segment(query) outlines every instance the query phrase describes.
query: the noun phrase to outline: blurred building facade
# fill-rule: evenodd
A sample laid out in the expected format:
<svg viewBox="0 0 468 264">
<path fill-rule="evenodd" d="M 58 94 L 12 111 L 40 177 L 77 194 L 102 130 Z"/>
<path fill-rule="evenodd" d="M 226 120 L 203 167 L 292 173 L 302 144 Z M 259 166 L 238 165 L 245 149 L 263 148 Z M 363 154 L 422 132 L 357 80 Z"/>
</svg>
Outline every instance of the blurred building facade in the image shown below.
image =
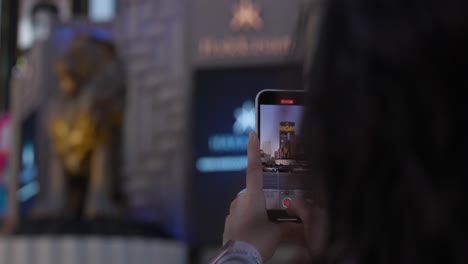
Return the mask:
<svg viewBox="0 0 468 264">
<path fill-rule="evenodd" d="M 289 71 L 285 65 L 297 64 L 297 54 L 291 52 L 306 41 L 298 39 L 296 35 L 300 13 L 310 2 L 305 0 L 230 0 L 226 1 L 212 0 L 115 0 L 115 18 L 102 24 L 110 29 L 125 66 L 126 75 L 126 93 L 123 147 L 123 171 L 121 181 L 127 201 L 129 218 L 142 222 L 161 223 L 165 230 L 176 238 L 193 240 L 195 245 L 199 242 L 214 243 L 222 233 L 223 218 L 229 201 L 243 184 L 243 172 L 245 168 L 246 136 L 251 126 L 244 124 L 246 129 L 239 132 L 232 129 L 236 117 L 234 112 L 239 108 L 252 115 L 252 109 L 243 109 L 259 90 L 269 88 L 300 89 L 299 78 L 292 82 L 287 78 L 282 85 L 277 85 L 281 72 Z M 227 171 L 204 172 L 195 166 L 196 161 L 206 155 L 219 155 L 217 160 L 227 160 L 234 155 L 239 158 L 241 165 Z M 62 0 L 55 2 L 65 10 L 61 15 L 65 21 L 74 14 L 83 15 L 92 9 L 94 2 Z M 234 146 L 234 152 L 219 150 L 215 154 L 200 149 L 207 146 L 210 137 L 217 136 L 236 139 L 240 146 Z M 265 154 L 276 157 L 277 151 L 265 144 Z M 209 123 L 205 122 L 204 111 L 218 114 L 209 117 Z M 230 108 L 220 109 L 230 101 L 234 105 Z M 113 17 L 96 12 L 97 17 Z M 29 5 L 37 0 L 24 0 Z M 209 216 L 209 208 L 216 216 Z M 312 23 L 317 20 L 311 19 L 304 23 Z M 223 84 L 223 76 L 229 76 Z M 206 239 L 198 239 L 204 233 Z M 38 100 L 34 95 L 30 100 Z M 217 131 L 213 127 L 222 127 Z M 300 73 L 290 75 L 297 77 Z"/>
<path fill-rule="evenodd" d="M 196 145 L 205 143 L 194 136 L 199 126 L 206 124 L 201 116 L 194 114 L 197 105 L 202 104 L 209 108 L 210 100 L 217 100 L 217 93 L 236 94 L 236 89 L 220 87 L 212 97 L 197 86 L 200 71 L 206 77 L 220 69 L 244 70 L 250 67 L 278 67 L 271 72 L 281 72 L 280 68 L 294 61 L 295 33 L 298 27 L 297 21 L 300 9 L 305 3 L 301 1 L 273 1 L 241 0 L 223 1 L 207 0 L 189 1 L 179 0 L 153 1 L 149 0 L 127 1 L 121 0 L 119 4 L 119 16 L 116 22 L 116 34 L 127 64 L 128 84 L 125 148 L 125 180 L 131 206 L 138 217 L 160 221 L 176 236 L 192 241 L 196 244 L 214 242 L 218 236 L 228 197 L 215 197 L 220 191 L 229 196 L 235 187 L 242 184 L 242 167 L 233 173 L 240 176 L 232 184 L 219 182 L 223 174 L 214 172 L 209 176 L 196 170 L 194 164 L 199 154 Z M 253 100 L 256 92 L 267 87 L 258 86 L 251 89 L 248 97 Z M 232 125 L 231 120 L 210 120 L 213 127 L 222 122 Z M 212 208 L 213 216 L 206 212 L 199 207 Z M 215 108 L 212 101 L 213 111 L 225 111 Z M 286 89 L 299 89 L 293 85 Z M 210 176 L 219 178 L 212 182 Z"/>
<path fill-rule="evenodd" d="M 190 101 L 189 68 L 186 53 L 186 12 L 184 0 L 168 0 L 154 1 L 148 0 L 126 1 L 122 0 L 118 3 L 120 12 L 116 22 L 115 32 L 120 50 L 126 63 L 128 86 L 126 106 L 127 110 L 125 124 L 124 155 L 125 159 L 124 177 L 125 187 L 131 212 L 135 217 L 144 221 L 154 221 L 161 222 L 178 238 L 184 237 L 186 188 L 185 176 L 187 172 L 187 156 L 190 148 L 188 143 Z"/>
</svg>

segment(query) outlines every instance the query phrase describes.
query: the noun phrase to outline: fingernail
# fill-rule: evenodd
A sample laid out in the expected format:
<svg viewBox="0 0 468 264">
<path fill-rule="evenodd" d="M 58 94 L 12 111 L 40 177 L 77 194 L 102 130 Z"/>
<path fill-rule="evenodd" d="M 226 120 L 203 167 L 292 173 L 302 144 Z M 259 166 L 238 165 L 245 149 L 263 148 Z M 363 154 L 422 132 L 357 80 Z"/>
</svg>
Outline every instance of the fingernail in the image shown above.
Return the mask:
<svg viewBox="0 0 468 264">
<path fill-rule="evenodd" d="M 247 191 L 244 187 L 244 189 L 240 191 L 237 195 L 237 196 L 246 192 Z"/>
</svg>

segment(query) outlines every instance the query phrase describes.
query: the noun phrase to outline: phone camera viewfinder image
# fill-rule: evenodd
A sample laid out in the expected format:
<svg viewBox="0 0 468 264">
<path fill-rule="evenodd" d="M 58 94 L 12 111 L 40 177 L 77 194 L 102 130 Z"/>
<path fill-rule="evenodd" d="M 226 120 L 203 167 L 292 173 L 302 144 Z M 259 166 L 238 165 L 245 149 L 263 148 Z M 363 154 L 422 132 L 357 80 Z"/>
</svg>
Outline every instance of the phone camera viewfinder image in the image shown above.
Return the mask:
<svg viewBox="0 0 468 264">
<path fill-rule="evenodd" d="M 305 157 L 303 138 L 301 133 L 302 125 L 302 119 L 304 108 L 303 99 L 304 91 L 263 90 L 259 93 L 256 100 L 257 120 L 257 132 L 259 136 L 260 144 L 261 161 L 263 166 L 264 188 L 267 210 L 271 220 L 277 222 L 301 222 L 298 218 L 287 214 L 287 209 L 294 201 L 295 196 L 305 196 L 304 183 L 304 177 L 309 170 Z"/>
</svg>

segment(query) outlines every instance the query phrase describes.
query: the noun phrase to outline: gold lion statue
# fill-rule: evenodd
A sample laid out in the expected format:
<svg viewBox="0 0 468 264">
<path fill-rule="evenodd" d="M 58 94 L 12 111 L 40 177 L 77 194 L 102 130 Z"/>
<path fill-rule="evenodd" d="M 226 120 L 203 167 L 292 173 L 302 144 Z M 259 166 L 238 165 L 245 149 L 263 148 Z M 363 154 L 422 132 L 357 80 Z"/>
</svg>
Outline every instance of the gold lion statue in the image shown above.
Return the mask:
<svg viewBox="0 0 468 264">
<path fill-rule="evenodd" d="M 119 164 L 120 134 L 122 124 L 124 93 L 124 85 L 122 65 L 119 61 L 116 51 L 112 43 L 95 39 L 88 36 L 76 36 L 68 50 L 59 60 L 55 66 L 59 84 L 59 95 L 51 106 L 47 121 L 48 134 L 52 143 L 52 152 L 50 161 L 46 203 L 39 210 L 40 214 L 71 217 L 75 219 L 92 219 L 102 217 L 112 217 L 117 215 L 119 210 L 119 203 L 116 199 L 117 173 L 115 164 Z"/>
</svg>

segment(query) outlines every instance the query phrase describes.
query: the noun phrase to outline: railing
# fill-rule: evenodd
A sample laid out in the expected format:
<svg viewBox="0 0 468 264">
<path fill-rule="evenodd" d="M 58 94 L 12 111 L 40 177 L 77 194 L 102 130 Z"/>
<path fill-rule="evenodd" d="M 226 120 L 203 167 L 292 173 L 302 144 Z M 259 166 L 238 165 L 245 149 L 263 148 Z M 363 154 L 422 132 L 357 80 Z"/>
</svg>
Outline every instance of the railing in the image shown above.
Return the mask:
<svg viewBox="0 0 468 264">
<path fill-rule="evenodd" d="M 151 264 L 163 263 L 178 264 L 188 263 L 188 251 L 184 243 L 166 240 L 114 237 L 73 237 L 69 236 L 59 237 L 24 237 L 10 237 L 0 239 L 0 264 Z"/>
</svg>

